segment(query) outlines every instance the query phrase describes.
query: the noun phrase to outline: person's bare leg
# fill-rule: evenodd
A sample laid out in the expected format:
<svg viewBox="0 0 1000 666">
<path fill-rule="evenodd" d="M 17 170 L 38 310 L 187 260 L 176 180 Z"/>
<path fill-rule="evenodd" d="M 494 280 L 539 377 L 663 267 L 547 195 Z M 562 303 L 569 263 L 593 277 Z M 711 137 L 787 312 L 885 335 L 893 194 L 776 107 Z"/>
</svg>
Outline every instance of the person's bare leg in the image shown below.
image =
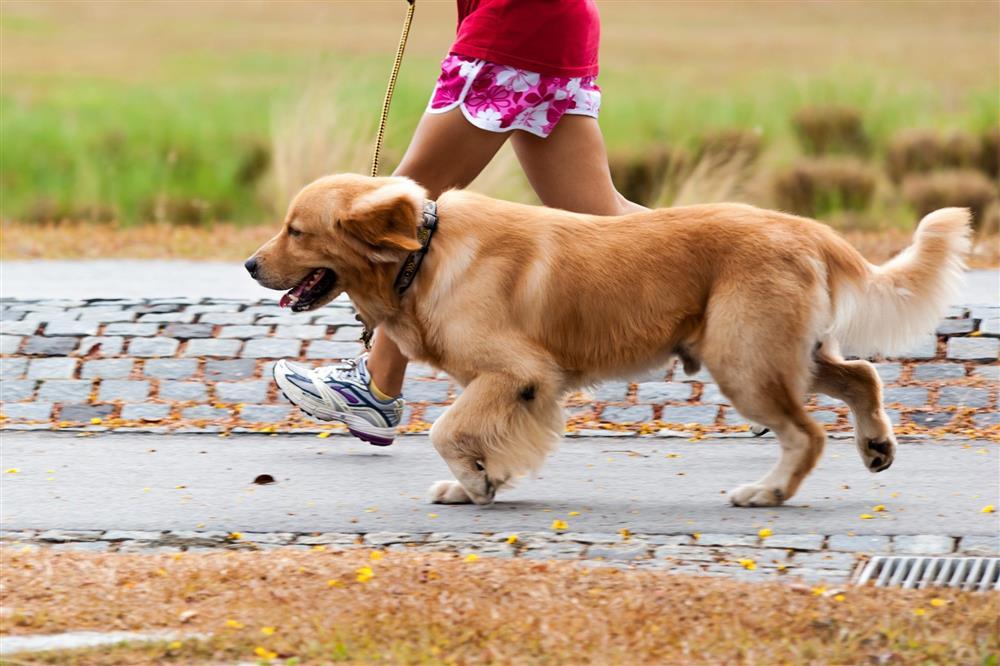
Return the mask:
<svg viewBox="0 0 1000 666">
<path fill-rule="evenodd" d="M 409 177 L 427 189 L 429 197 L 436 198 L 441 192 L 450 188 L 464 188 L 477 177 L 509 137 L 509 133 L 497 133 L 479 129 L 468 122 L 459 108 L 441 114 L 425 114 L 420 121 L 405 155 L 393 175 Z M 367 363 L 374 384 L 382 392 L 392 396 L 400 395 L 407 365 L 407 359 L 395 344 L 381 329 L 377 329 Z"/>
<path fill-rule="evenodd" d="M 588 116 L 567 114 L 561 117 L 547 139 L 517 130 L 510 139 L 522 167 L 532 187 L 544 205 L 571 211 L 600 215 L 619 215 L 646 209 L 642 206 L 629 201 L 617 192 L 612 181 L 603 136 L 596 119 Z"/>
</svg>

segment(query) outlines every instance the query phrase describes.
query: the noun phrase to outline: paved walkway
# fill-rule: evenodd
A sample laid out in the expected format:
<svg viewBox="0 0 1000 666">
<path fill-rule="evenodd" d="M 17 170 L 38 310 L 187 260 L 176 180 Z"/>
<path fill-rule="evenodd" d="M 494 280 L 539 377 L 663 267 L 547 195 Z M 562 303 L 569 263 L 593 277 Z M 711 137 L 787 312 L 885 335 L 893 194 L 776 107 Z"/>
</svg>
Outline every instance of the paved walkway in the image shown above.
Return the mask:
<svg viewBox="0 0 1000 666">
<path fill-rule="evenodd" d="M 430 483 L 450 475 L 425 437 L 405 437 L 390 449 L 375 449 L 345 437 L 235 435 L 222 440 L 213 435 L 94 434 L 6 433 L 2 464 L 7 471 L 0 492 L 2 539 L 98 551 L 197 548 L 329 547 L 414 548 L 524 557 L 581 559 L 593 565 L 638 566 L 757 577 L 787 575 L 843 582 L 850 574 L 859 553 L 986 554 L 999 553 L 997 513 L 983 513 L 986 504 L 1000 505 L 996 449 L 971 446 L 960 441 L 903 443 L 893 468 L 876 476 L 863 469 L 851 444 L 834 442 L 799 494 L 786 506 L 775 509 L 740 509 L 728 505 L 723 491 L 761 475 L 778 454 L 774 442 L 601 439 L 569 440 L 552 456 L 538 478 L 525 480 L 491 507 L 429 505 L 422 497 Z M 277 483 L 256 486 L 253 482 L 261 474 L 270 474 Z M 762 539 L 757 535 L 765 527 L 774 534 Z M 552 529 L 556 520 L 565 522 L 565 529 Z"/>
</svg>

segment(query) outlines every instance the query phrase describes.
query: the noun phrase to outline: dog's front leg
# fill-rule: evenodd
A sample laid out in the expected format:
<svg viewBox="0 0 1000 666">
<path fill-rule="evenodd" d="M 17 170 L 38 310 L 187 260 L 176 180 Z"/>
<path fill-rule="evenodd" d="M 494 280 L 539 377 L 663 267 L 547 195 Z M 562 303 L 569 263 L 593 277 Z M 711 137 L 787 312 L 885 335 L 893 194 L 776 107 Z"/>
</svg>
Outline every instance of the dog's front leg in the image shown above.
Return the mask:
<svg viewBox="0 0 1000 666">
<path fill-rule="evenodd" d="M 555 390 L 548 388 L 555 384 L 539 373 L 535 379 L 527 380 L 504 373 L 488 373 L 479 376 L 469 383 L 462 394 L 430 430 L 430 439 L 455 476 L 455 481 L 440 481 L 431 486 L 429 500 L 436 503 L 474 503 L 483 505 L 492 503 L 497 490 L 506 485 L 513 476 L 523 471 L 537 469 L 545 455 L 557 442 L 562 423 Z"/>
</svg>

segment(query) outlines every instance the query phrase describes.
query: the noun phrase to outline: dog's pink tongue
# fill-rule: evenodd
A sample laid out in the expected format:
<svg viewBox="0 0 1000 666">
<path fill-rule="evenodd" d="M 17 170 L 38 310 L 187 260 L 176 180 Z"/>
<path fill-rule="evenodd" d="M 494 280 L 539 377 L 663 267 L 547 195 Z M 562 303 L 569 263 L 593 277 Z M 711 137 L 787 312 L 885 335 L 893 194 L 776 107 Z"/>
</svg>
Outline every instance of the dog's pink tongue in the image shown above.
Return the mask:
<svg viewBox="0 0 1000 666">
<path fill-rule="evenodd" d="M 299 301 L 302 293 L 306 287 L 307 281 L 304 281 L 288 292 L 283 295 L 279 301 L 279 307 L 285 308 L 290 307 Z"/>
</svg>

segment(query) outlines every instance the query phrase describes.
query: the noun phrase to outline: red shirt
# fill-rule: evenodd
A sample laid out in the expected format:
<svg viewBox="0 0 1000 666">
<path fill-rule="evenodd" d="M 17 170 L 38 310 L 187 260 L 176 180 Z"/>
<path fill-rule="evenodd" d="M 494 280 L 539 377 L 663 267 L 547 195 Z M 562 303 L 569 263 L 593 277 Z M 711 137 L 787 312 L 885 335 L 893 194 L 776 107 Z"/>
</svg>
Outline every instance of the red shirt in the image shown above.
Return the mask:
<svg viewBox="0 0 1000 666">
<path fill-rule="evenodd" d="M 457 36 L 450 53 L 489 61 L 551 76 L 570 77 L 595 76 L 598 72 L 598 52 L 600 36 L 600 19 L 595 0 L 458 0 L 458 21 Z"/>
</svg>

